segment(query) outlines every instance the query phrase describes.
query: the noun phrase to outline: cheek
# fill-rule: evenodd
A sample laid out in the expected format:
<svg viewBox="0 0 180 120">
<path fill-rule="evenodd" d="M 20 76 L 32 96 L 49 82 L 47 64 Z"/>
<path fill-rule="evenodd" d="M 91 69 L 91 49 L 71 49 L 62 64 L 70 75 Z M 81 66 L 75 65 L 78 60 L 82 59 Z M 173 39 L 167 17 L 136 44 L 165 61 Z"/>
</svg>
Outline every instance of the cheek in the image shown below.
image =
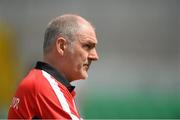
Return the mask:
<svg viewBox="0 0 180 120">
<path fill-rule="evenodd" d="M 78 52 L 80 53 L 78 54 L 74 57 L 75 59 L 74 58 L 75 61 L 74 62 L 76 63 L 77 69 L 82 69 L 84 64 L 87 63 L 87 55 L 82 52 Z"/>
<path fill-rule="evenodd" d="M 86 61 L 87 57 L 87 55 L 86 51 L 85 51 L 81 48 L 76 49 L 74 52 L 74 56 L 73 54 L 74 59 L 78 60 L 76 61 L 78 62 L 82 62 Z"/>
<path fill-rule="evenodd" d="M 88 56 L 87 52 L 82 49 L 81 47 L 77 46 L 73 47 L 72 47 L 70 51 L 71 60 L 73 63 L 73 67 L 79 70 L 80 69 L 82 69 L 83 65 L 83 64 L 87 63 L 87 56 Z"/>
<path fill-rule="evenodd" d="M 86 57 L 82 54 L 78 54 L 77 56 L 76 54 L 76 61 L 75 61 L 78 66 L 78 67 L 82 67 L 83 65 L 83 63 L 84 65 L 86 61 Z"/>
<path fill-rule="evenodd" d="M 80 61 L 84 63 L 82 64 L 84 64 L 88 62 L 88 54 L 86 52 L 82 51 L 79 55 L 79 58 L 82 60 Z"/>
</svg>

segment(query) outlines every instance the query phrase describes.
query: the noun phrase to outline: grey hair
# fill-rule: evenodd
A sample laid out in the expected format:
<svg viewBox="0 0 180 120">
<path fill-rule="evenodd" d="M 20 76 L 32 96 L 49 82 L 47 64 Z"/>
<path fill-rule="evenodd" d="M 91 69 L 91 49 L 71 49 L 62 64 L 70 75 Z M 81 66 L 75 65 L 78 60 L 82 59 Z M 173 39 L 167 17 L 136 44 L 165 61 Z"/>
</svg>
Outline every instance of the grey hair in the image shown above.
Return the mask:
<svg viewBox="0 0 180 120">
<path fill-rule="evenodd" d="M 53 19 L 50 21 L 45 31 L 44 40 L 43 48 L 43 52 L 46 53 L 51 49 L 53 43 L 55 42 L 56 38 L 60 36 L 65 38 L 66 39 L 70 42 L 74 41 L 75 39 L 75 34 L 79 31 L 81 27 L 79 23 L 78 22 L 78 17 L 81 17 L 76 15 L 70 14 L 65 14 L 67 15 L 63 15 Z"/>
</svg>

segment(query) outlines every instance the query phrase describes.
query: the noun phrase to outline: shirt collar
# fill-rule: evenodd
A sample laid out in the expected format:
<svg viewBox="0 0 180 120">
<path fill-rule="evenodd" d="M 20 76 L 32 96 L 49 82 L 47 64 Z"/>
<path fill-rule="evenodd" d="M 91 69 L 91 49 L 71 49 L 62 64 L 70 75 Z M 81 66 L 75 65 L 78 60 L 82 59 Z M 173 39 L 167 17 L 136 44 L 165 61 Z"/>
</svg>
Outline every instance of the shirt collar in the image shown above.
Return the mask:
<svg viewBox="0 0 180 120">
<path fill-rule="evenodd" d="M 57 70 L 48 64 L 43 62 L 38 61 L 36 64 L 35 69 L 38 69 L 43 70 L 50 74 L 52 76 L 57 80 L 63 84 L 69 91 L 70 92 L 72 92 L 74 90 L 75 86 L 72 86 L 69 81 L 62 76 Z"/>
</svg>

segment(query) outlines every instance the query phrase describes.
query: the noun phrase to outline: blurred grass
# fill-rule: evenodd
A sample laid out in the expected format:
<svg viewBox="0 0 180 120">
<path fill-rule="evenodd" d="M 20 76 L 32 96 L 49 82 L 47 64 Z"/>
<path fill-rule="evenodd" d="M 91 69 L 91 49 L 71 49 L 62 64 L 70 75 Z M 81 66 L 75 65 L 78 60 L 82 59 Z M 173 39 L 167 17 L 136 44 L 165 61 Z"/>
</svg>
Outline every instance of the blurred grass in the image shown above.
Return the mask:
<svg viewBox="0 0 180 120">
<path fill-rule="evenodd" d="M 132 95 L 119 97 L 117 96 L 115 97 L 108 94 L 107 95 L 106 97 L 96 97 L 90 96 L 88 97 L 83 109 L 84 113 L 84 116 L 88 119 L 94 119 L 92 118 L 100 119 L 104 119 L 102 118 L 109 119 L 175 119 L 180 118 L 180 101 L 179 103 L 180 98 L 179 97 L 169 96 L 152 96 L 147 94 L 147 95 L 136 94 Z"/>
</svg>

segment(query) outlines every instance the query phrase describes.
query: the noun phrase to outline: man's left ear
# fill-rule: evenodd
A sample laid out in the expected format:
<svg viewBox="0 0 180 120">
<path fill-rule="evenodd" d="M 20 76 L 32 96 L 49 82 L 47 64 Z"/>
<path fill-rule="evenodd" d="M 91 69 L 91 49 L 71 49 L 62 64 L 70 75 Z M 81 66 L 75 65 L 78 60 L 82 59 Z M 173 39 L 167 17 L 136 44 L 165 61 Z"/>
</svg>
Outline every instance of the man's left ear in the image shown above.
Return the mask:
<svg viewBox="0 0 180 120">
<path fill-rule="evenodd" d="M 67 44 L 65 43 L 67 42 L 65 38 L 61 37 L 59 37 L 58 39 L 57 37 L 56 44 L 56 48 L 59 54 L 60 53 L 62 56 L 64 53 L 64 51 Z"/>
</svg>

